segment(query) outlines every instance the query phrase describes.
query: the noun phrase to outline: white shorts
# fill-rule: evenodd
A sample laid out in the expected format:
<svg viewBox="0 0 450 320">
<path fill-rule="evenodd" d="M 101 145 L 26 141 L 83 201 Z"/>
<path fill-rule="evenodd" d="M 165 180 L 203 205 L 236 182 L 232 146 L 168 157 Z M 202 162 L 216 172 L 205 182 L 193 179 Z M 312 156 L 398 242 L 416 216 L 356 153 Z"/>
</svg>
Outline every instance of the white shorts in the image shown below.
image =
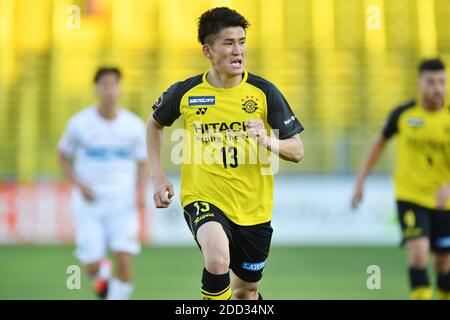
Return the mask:
<svg viewBox="0 0 450 320">
<path fill-rule="evenodd" d="M 138 214 L 134 201 L 126 200 L 120 198 L 107 201 L 96 200 L 95 202 L 87 202 L 78 190 L 74 190 L 72 200 L 75 215 L 76 253 L 77 258 L 84 264 L 99 262 L 106 256 L 108 248 L 115 252 L 126 252 L 134 255 L 140 253 L 139 229 Z"/>
</svg>

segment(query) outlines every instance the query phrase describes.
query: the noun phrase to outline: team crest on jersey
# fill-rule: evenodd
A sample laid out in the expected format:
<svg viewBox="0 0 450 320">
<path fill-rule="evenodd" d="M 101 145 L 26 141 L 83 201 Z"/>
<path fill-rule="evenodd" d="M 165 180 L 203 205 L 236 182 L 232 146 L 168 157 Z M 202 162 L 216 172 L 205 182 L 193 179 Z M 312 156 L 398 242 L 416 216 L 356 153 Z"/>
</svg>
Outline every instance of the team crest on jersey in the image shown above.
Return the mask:
<svg viewBox="0 0 450 320">
<path fill-rule="evenodd" d="M 413 118 L 409 118 L 407 122 L 410 127 L 422 127 L 424 124 L 424 120 L 422 119 Z"/>
<path fill-rule="evenodd" d="M 243 108 L 241 109 L 250 114 L 254 113 L 258 108 L 258 98 L 254 98 L 254 96 L 246 96 L 246 97 L 241 99 L 242 104 Z"/>
</svg>

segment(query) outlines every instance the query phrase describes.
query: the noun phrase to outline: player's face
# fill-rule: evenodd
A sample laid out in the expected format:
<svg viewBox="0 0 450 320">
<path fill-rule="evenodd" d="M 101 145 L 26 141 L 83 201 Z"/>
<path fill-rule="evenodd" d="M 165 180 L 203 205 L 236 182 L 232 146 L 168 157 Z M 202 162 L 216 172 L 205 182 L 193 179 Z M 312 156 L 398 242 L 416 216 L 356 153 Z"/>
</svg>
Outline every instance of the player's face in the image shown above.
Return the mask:
<svg viewBox="0 0 450 320">
<path fill-rule="evenodd" d="M 437 106 L 441 106 L 444 102 L 446 90 L 446 75 L 445 71 L 425 71 L 421 74 L 419 83 L 420 87 L 421 94 L 423 98 Z"/>
<path fill-rule="evenodd" d="M 245 30 L 241 27 L 229 27 L 221 30 L 211 46 L 210 44 L 205 44 L 204 48 L 204 52 L 211 62 L 212 68 L 220 74 L 231 77 L 239 75 L 243 73 L 246 60 L 246 37 Z"/>
<path fill-rule="evenodd" d="M 107 73 L 102 76 L 99 80 L 96 87 L 98 97 L 104 104 L 109 105 L 115 105 L 120 97 L 120 85 L 119 78 L 115 74 L 111 73 Z"/>
</svg>

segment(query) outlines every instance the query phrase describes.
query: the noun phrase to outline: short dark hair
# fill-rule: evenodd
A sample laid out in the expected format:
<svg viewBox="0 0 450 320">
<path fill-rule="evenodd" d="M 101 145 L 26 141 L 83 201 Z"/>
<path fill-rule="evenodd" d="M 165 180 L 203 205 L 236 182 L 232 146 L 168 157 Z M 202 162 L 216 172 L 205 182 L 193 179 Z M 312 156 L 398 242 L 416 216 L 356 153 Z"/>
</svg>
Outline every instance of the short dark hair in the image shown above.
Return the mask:
<svg viewBox="0 0 450 320">
<path fill-rule="evenodd" d="M 95 83 L 98 83 L 101 78 L 102 77 L 106 74 L 111 73 L 116 75 L 118 79 L 119 80 L 120 80 L 122 75 L 120 70 L 118 68 L 114 67 L 99 67 L 95 75 L 94 80 Z"/>
<path fill-rule="evenodd" d="M 202 45 L 206 43 L 212 44 L 214 36 L 218 34 L 222 29 L 229 27 L 242 27 L 245 31 L 250 25 L 248 21 L 240 14 L 236 11 L 226 7 L 217 7 L 204 12 L 200 17 L 198 23 L 198 40 Z"/>
<path fill-rule="evenodd" d="M 426 71 L 440 71 L 445 70 L 445 66 L 443 62 L 443 61 L 438 58 L 436 59 L 430 59 L 424 60 L 420 63 L 419 68 L 419 74 L 421 74 Z"/>
</svg>

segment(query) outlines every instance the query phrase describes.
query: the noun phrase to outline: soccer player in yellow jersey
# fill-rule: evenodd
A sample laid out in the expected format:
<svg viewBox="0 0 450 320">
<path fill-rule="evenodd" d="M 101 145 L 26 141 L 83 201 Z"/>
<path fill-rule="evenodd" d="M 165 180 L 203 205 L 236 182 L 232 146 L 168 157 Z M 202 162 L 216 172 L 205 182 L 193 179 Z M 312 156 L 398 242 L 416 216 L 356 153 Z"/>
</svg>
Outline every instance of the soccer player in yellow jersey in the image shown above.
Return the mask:
<svg viewBox="0 0 450 320">
<path fill-rule="evenodd" d="M 419 67 L 420 100 L 410 102 L 393 110 L 387 121 L 383 130 L 372 146 L 357 178 L 351 206 L 356 207 L 362 199 L 364 181 L 384 150 L 387 141 L 396 134 L 397 141 L 396 169 L 394 179 L 399 220 L 401 224 L 404 245 L 407 251 L 411 294 L 411 299 L 432 299 L 432 291 L 427 273 L 427 267 L 431 248 L 434 258 L 434 265 L 437 275 L 438 299 L 450 299 L 450 200 L 450 106 L 445 103 L 446 75 L 443 61 L 437 60 L 424 60 Z"/>
<path fill-rule="evenodd" d="M 204 299 L 230 299 L 232 295 L 237 299 L 262 299 L 258 287 L 269 252 L 272 230 L 270 222 L 273 199 L 273 174 L 267 174 L 272 164 L 271 152 L 288 161 L 299 162 L 303 156 L 303 146 L 299 136 L 303 128 L 279 90 L 270 82 L 247 72 L 244 68 L 246 60 L 246 31 L 249 22 L 236 11 L 222 7 L 209 10 L 200 17 L 198 25 L 198 39 L 202 45 L 203 54 L 210 62 L 210 70 L 204 73 L 174 84 L 163 93 L 153 107 L 153 116 L 148 120 L 147 139 L 149 159 L 153 174 L 154 200 L 156 207 L 163 208 L 169 205 L 174 194 L 173 186 L 165 177 L 161 163 L 161 154 L 163 126 L 169 126 L 182 114 L 184 122 L 183 160 L 181 170 L 181 200 L 186 221 L 203 255 L 205 266 L 203 270 L 201 293 Z"/>
</svg>

